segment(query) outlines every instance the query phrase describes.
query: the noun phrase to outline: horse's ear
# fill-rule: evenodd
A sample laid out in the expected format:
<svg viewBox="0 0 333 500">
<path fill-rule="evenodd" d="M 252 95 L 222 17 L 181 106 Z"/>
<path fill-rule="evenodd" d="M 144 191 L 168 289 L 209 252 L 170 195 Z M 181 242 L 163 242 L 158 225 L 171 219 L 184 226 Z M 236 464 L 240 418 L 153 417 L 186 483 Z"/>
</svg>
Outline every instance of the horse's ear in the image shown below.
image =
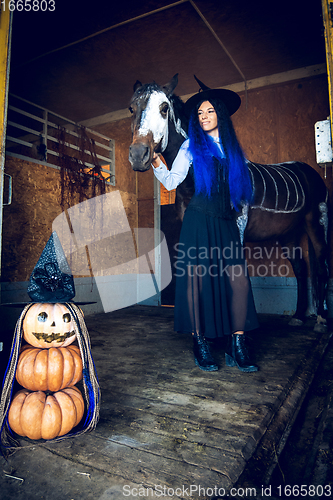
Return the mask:
<svg viewBox="0 0 333 500">
<path fill-rule="evenodd" d="M 142 84 L 139 80 L 137 80 L 134 85 L 133 87 L 134 93 L 140 86 L 141 88 Z"/>
<path fill-rule="evenodd" d="M 179 73 L 175 74 L 173 78 L 165 85 L 162 88 L 166 95 L 169 97 L 171 96 L 178 83 L 178 74 Z"/>
</svg>

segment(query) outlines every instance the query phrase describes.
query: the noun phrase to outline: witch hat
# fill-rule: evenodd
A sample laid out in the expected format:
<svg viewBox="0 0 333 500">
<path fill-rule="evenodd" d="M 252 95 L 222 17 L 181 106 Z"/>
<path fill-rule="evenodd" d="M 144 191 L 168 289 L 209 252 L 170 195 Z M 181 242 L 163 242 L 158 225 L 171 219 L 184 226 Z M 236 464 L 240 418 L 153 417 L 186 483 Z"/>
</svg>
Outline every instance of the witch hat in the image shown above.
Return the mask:
<svg viewBox="0 0 333 500">
<path fill-rule="evenodd" d="M 206 101 L 210 101 L 210 99 L 218 99 L 223 101 L 226 106 L 228 110 L 230 115 L 234 114 L 239 108 L 241 104 L 241 100 L 240 96 L 236 93 L 230 90 L 226 89 L 212 89 L 207 86 L 202 82 L 194 75 L 195 79 L 199 85 L 199 92 L 187 100 L 184 106 L 185 113 L 189 116 L 194 107 L 200 102 Z"/>
<path fill-rule="evenodd" d="M 60 242 L 56 232 L 53 232 L 46 245 L 31 275 L 27 292 L 33 302 L 48 302 L 52 303 L 61 302 L 68 302 L 74 298 L 75 292 L 74 280 Z"/>
<path fill-rule="evenodd" d="M 66 303 L 72 301 L 75 295 L 75 288 L 73 276 L 57 234 L 54 231 L 45 246 L 39 259 L 34 269 L 31 274 L 28 287 L 27 292 L 32 302 L 49 303 Z M 11 303 L 2 303 L 1 306 L 9 306 L 24 307 L 28 302 L 15 302 Z M 91 304 L 95 302 L 74 302 L 78 305 Z"/>
</svg>

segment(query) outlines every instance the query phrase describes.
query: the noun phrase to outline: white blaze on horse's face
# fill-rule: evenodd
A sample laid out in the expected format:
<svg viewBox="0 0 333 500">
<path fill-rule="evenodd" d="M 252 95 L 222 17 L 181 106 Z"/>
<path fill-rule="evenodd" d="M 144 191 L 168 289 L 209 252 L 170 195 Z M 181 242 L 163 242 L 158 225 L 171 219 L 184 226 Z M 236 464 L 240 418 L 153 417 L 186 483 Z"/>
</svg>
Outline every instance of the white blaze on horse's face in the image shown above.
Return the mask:
<svg viewBox="0 0 333 500">
<path fill-rule="evenodd" d="M 140 126 L 138 131 L 138 135 L 146 137 L 150 131 L 153 136 L 155 146 L 161 142 L 161 148 L 162 152 L 166 149 L 168 141 L 168 111 L 162 115 L 161 110 L 163 104 L 167 104 L 169 110 L 172 105 L 166 95 L 162 92 L 154 91 L 151 95 L 148 101 L 145 109 L 142 114 Z"/>
</svg>

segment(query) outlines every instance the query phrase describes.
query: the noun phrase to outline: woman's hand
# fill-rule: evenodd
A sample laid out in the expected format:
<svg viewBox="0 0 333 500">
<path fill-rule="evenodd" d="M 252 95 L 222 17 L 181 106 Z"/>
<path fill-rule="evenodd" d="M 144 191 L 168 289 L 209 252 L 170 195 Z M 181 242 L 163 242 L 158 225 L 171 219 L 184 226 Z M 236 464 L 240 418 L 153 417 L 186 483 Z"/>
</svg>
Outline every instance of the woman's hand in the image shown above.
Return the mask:
<svg viewBox="0 0 333 500">
<path fill-rule="evenodd" d="M 159 167 L 161 162 L 160 157 L 155 151 L 153 154 L 153 158 L 151 163 L 154 168 L 155 168 Z"/>
</svg>

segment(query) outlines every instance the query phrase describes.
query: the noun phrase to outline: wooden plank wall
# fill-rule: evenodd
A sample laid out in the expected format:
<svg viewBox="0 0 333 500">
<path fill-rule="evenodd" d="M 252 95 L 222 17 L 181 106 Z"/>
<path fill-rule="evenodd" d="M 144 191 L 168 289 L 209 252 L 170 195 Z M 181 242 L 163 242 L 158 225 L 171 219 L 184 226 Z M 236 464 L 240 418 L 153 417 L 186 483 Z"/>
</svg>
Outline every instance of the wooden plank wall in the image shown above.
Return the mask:
<svg viewBox="0 0 333 500">
<path fill-rule="evenodd" d="M 273 163 L 292 160 L 299 160 L 308 163 L 324 177 L 324 171 L 316 164 L 314 138 L 314 122 L 326 119 L 329 113 L 327 82 L 326 75 L 321 76 L 250 91 L 247 96 L 247 107 L 245 95 L 241 94 L 242 106 L 233 117 L 234 126 L 241 144 L 246 155 L 250 160 L 263 163 Z M 59 170 L 7 157 L 6 162 L 6 172 L 13 176 L 13 205 L 4 208 L 2 280 L 8 282 L 28 280 L 32 270 L 50 234 L 54 218 L 61 213 L 60 200 L 60 179 Z M 153 173 L 151 169 L 144 173 L 133 173 L 128 160 L 128 150 L 131 140 L 130 119 L 125 119 L 95 127 L 100 132 L 115 139 L 116 149 L 116 186 L 108 190 L 120 190 L 131 227 L 154 227 L 154 202 Z M 325 181 L 331 194 L 333 185 L 332 170 L 328 168 Z M 255 258 L 254 269 L 268 260 Z M 271 243 L 266 245 L 269 253 Z M 273 241 L 274 255 L 277 252 Z M 285 258 L 279 261 L 285 265 Z"/>
<path fill-rule="evenodd" d="M 54 168 L 7 156 L 4 170 L 13 177 L 13 195 L 12 204 L 3 208 L 3 239 L 2 282 L 17 282 L 28 281 L 31 273 L 42 251 L 52 232 L 52 224 L 55 218 L 62 213 L 61 198 L 60 170 Z M 106 192 L 119 190 L 122 198 L 128 220 L 131 227 L 137 227 L 137 207 L 135 178 L 128 162 L 123 161 L 123 156 L 128 145 L 117 139 L 116 148 L 116 187 L 106 186 Z M 79 202 L 79 197 L 75 196 L 72 200 L 71 207 Z"/>
<path fill-rule="evenodd" d="M 323 178 L 325 174 L 324 169 L 319 167 L 316 162 L 314 125 L 318 121 L 326 120 L 329 115 L 329 107 L 326 74 L 313 78 L 300 80 L 261 89 L 249 91 L 247 97 L 247 107 L 245 93 L 240 94 L 242 98 L 242 106 L 232 117 L 235 129 L 245 154 L 248 159 L 258 163 L 275 163 L 295 160 L 307 163 L 320 173 Z M 252 251 L 252 259 L 248 259 L 251 265 L 250 270 L 254 270 L 254 275 L 258 275 L 256 271 L 263 265 L 269 264 L 269 259 L 264 256 L 273 251 L 274 257 L 278 256 L 276 263 L 277 267 L 286 265 L 290 268 L 287 276 L 293 276 L 290 264 L 281 256 L 281 252 L 276 242 L 266 242 L 260 245 L 256 244 L 248 245 Z M 325 182 L 331 194 L 333 186 L 332 169 L 328 167 Z M 263 258 L 253 258 L 255 247 L 266 248 L 267 254 L 262 252 Z M 304 255 L 307 255 L 306 243 L 304 249 Z M 261 252 L 257 249 L 257 256 Z"/>
</svg>

